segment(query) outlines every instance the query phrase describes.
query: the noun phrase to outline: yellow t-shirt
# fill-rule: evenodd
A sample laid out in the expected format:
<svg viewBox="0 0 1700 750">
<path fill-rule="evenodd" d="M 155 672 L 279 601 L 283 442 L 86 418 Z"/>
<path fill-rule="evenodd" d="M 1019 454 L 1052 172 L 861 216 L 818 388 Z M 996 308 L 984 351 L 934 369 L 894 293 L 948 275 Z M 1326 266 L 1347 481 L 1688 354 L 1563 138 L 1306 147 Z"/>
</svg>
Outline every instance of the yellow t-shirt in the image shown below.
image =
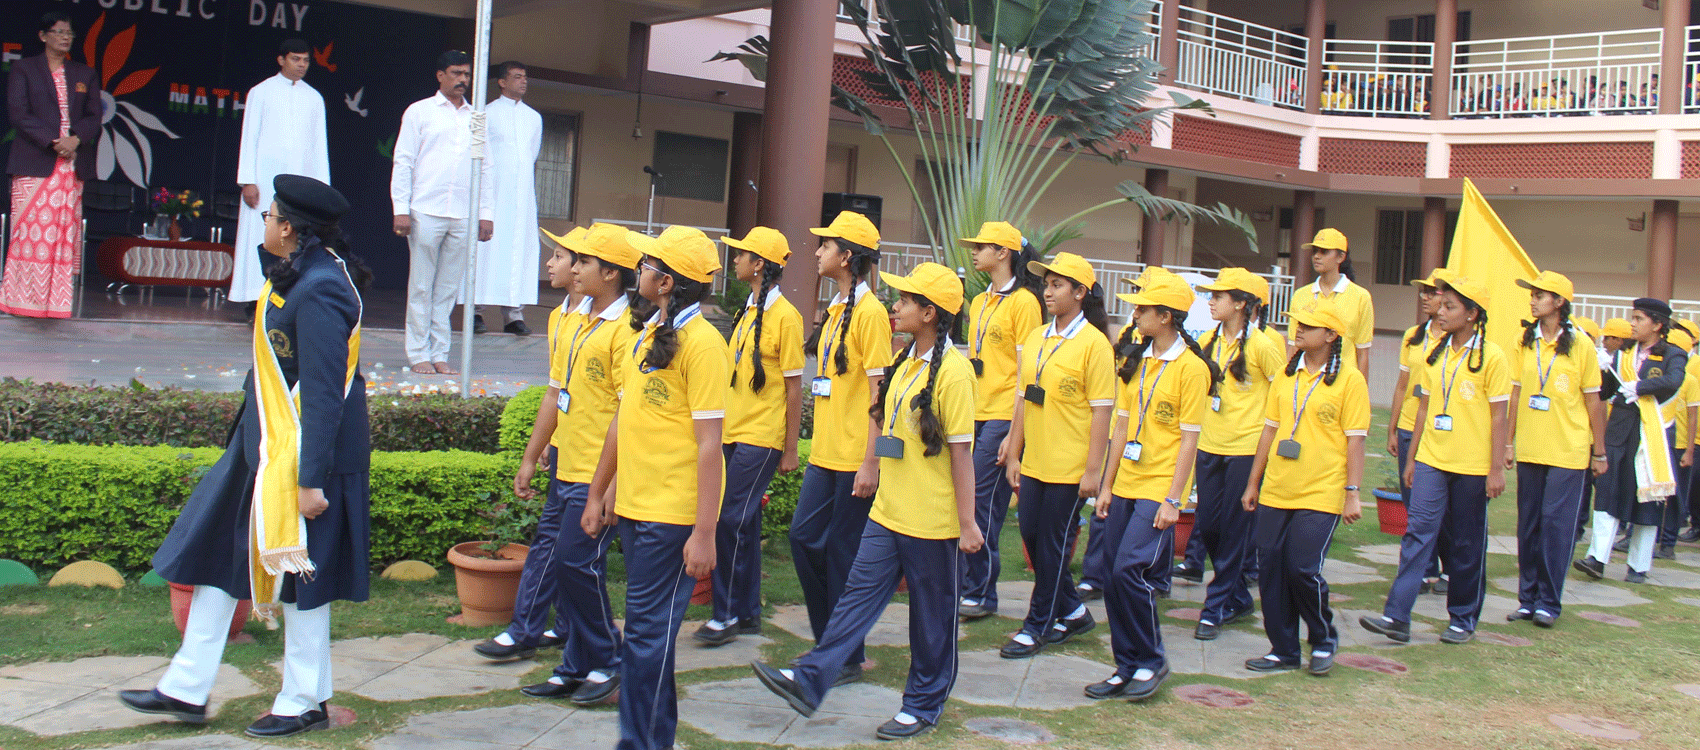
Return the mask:
<svg viewBox="0 0 1700 750">
<path fill-rule="evenodd" d="M 1241 343 L 1239 337 L 1219 337 L 1219 328 L 1204 337 L 1200 344 L 1205 354 L 1216 362 L 1223 375 L 1217 397 L 1210 401 L 1211 407 L 1204 419 L 1199 449 L 1218 456 L 1255 456 L 1263 425 L 1262 417 L 1268 398 L 1269 383 L 1284 371 L 1287 360 L 1282 349 L 1275 346 L 1268 337 L 1254 333 L 1245 338 L 1247 381 L 1239 381 L 1231 374 L 1230 367 L 1239 354 Z"/>
<path fill-rule="evenodd" d="M 1276 347 L 1277 351 L 1282 352 L 1284 357 L 1288 356 L 1288 343 L 1284 334 L 1275 327 L 1269 326 L 1260 328 L 1260 332 L 1268 338 Z"/>
<path fill-rule="evenodd" d="M 1429 408 L 1416 459 L 1439 470 L 1462 475 L 1487 476 L 1492 454 L 1492 418 L 1489 403 L 1508 401 L 1511 384 L 1509 368 L 1501 348 L 1493 342 L 1478 343 L 1474 341 L 1461 351 L 1448 346 L 1433 365 L 1426 365 L 1423 388 L 1429 396 Z M 1471 348 L 1475 346 L 1484 346 L 1480 372 L 1470 371 Z M 1443 415 L 1450 417 L 1452 430 L 1446 431 L 1436 430 L 1436 418 Z"/>
<path fill-rule="evenodd" d="M 1688 375 L 1688 379 L 1700 382 L 1700 356 L 1691 353 L 1688 360 L 1688 364 L 1686 370 Z M 1690 439 L 1695 445 L 1700 445 L 1700 431 L 1691 431 Z M 1678 447 L 1681 448 L 1686 444 L 1678 442 Z M 1700 391 L 1696 393 L 1700 396 Z"/>
<path fill-rule="evenodd" d="M 1313 374 L 1301 364 L 1293 376 L 1283 374 L 1270 388 L 1263 424 L 1276 428 L 1276 444 L 1272 445 L 1261 487 L 1259 502 L 1272 508 L 1309 510 L 1337 514 L 1344 511 L 1348 437 L 1367 436 L 1371 413 L 1367 384 L 1359 371 L 1342 368 L 1331 386 L 1320 373 Z M 1275 445 L 1290 438 L 1301 445 L 1296 460 L 1278 456 Z"/>
<path fill-rule="evenodd" d="M 552 354 L 551 384 L 561 388 L 558 404 L 565 403 L 568 409 L 557 412 L 556 427 L 552 442 L 559 450 L 554 476 L 561 481 L 587 483 L 592 480 L 617 404 L 617 396 L 624 383 L 623 356 L 628 353 L 632 334 L 627 299 L 621 294 L 595 317 L 591 315 L 592 300 L 587 299 L 558 322 L 552 320 L 550 330 Z"/>
<path fill-rule="evenodd" d="M 559 344 L 567 338 L 562 332 L 563 326 L 568 325 L 575 312 L 566 310 L 566 303 L 551 309 L 548 314 L 546 327 L 548 339 L 549 375 L 548 386 L 557 389 L 561 387 L 564 374 L 565 362 L 562 356 L 564 348 Z M 549 446 L 559 449 L 563 430 L 558 418 L 555 430 L 550 434 Z"/>
<path fill-rule="evenodd" d="M 976 296 L 969 306 L 969 324 L 967 333 L 968 357 L 982 359 L 983 370 L 977 381 L 976 420 L 1011 420 L 1017 387 L 1017 360 L 1028 334 L 1043 325 L 1042 311 L 1038 299 L 1027 288 L 1017 287 L 1011 292 L 1004 294 L 988 291 Z"/>
<path fill-rule="evenodd" d="M 619 404 L 617 433 L 621 481 L 617 482 L 616 514 L 627 519 L 687 526 L 696 523 L 698 482 L 695 420 L 724 419 L 731 364 L 725 342 L 715 327 L 693 311 L 695 305 L 680 312 L 678 319 L 687 321 L 677 329 L 679 348 L 668 368 L 650 371 L 641 363 L 654 343 L 654 323 L 647 323 L 635 342 L 623 352 L 626 385 Z"/>
<path fill-rule="evenodd" d="M 1313 311 L 1319 299 L 1332 301 L 1336 305 L 1337 311 L 1349 330 L 1342 345 L 1342 358 L 1347 368 L 1356 369 L 1356 350 L 1372 346 L 1374 331 L 1374 307 L 1369 291 L 1342 275 L 1336 285 L 1326 292 L 1320 291 L 1320 279 L 1293 292 L 1289 310 Z M 1296 342 L 1296 322 L 1290 318 L 1287 335 L 1289 342 Z"/>
<path fill-rule="evenodd" d="M 727 399 L 727 413 L 723 438 L 724 444 L 741 443 L 783 451 L 786 426 L 786 393 L 785 378 L 801 376 L 805 370 L 803 321 L 799 311 L 774 288 L 769 293 L 762 316 L 759 350 L 766 378 L 763 389 L 757 394 L 751 386 L 756 359 L 755 326 L 757 312 L 753 304 L 748 305 L 729 342 L 733 355 L 733 379 Z"/>
<path fill-rule="evenodd" d="M 1020 473 L 1043 482 L 1063 484 L 1079 483 L 1084 473 L 1094 406 L 1113 407 L 1116 392 L 1114 356 L 1110 342 L 1102 332 L 1085 321 L 1083 314 L 1079 314 L 1059 333 L 1054 322 L 1029 334 L 1022 348 L 1018 394 L 1024 394 L 1027 386 L 1037 383 L 1045 391 L 1044 405 L 1023 402 L 1023 453 Z"/>
<path fill-rule="evenodd" d="M 1693 372 L 1693 368 L 1689 368 L 1684 381 L 1670 407 L 1674 427 L 1675 445 L 1678 453 L 1694 440 L 1688 418 L 1688 407 L 1700 404 L 1700 381 Z"/>
<path fill-rule="evenodd" d="M 891 329 L 887 311 L 864 283 L 856 287 L 854 303 L 850 310 L 850 326 L 845 343 L 849 365 L 845 373 L 838 374 L 836 362 L 841 321 L 847 312 L 843 298 L 834 299 L 817 344 L 817 377 L 828 377 L 831 383 L 830 396 L 815 396 L 813 436 L 809 463 L 832 471 L 857 471 L 867 452 L 869 421 L 868 411 L 871 404 L 870 377 L 880 376 L 892 362 Z"/>
<path fill-rule="evenodd" d="M 1415 345 L 1407 343 L 1418 327 L 1414 326 L 1405 330 L 1401 338 L 1399 360 L 1399 370 L 1407 375 L 1407 385 L 1396 430 L 1413 431 L 1420 400 L 1418 396 L 1422 376 L 1426 368 L 1426 357 L 1440 338 L 1431 332 L 1428 323 L 1421 325 L 1425 332 L 1420 342 Z"/>
<path fill-rule="evenodd" d="M 1556 340 L 1547 341 L 1537 335 L 1534 345 L 1540 347 L 1538 355 L 1535 349 L 1520 346 L 1512 352 L 1512 385 L 1521 387 L 1519 402 L 1511 405 L 1517 410 L 1516 461 L 1580 470 L 1588 468 L 1592 446 L 1592 434 L 1584 394 L 1600 392 L 1602 379 L 1597 354 L 1586 336 L 1576 334 L 1567 355 L 1558 356 Z M 1531 397 L 1544 396 L 1549 402 L 1546 411 L 1531 408 Z"/>
<path fill-rule="evenodd" d="M 1116 419 L 1128 421 L 1127 441 L 1141 444 L 1140 461 L 1126 459 L 1126 444 L 1111 446 L 1111 458 L 1120 461 L 1113 491 L 1114 496 L 1130 499 L 1164 500 L 1175 474 L 1182 432 L 1200 432 L 1209 406 L 1209 371 L 1205 362 L 1190 353 L 1183 342 L 1177 341 L 1169 351 L 1157 354 L 1149 352 L 1135 371 L 1133 379 L 1121 385 L 1116 410 Z M 1183 501 L 1190 495 L 1191 475 L 1180 496 Z"/>
<path fill-rule="evenodd" d="M 960 534 L 949 443 L 972 443 L 975 424 L 975 377 L 967 358 L 953 347 L 946 347 L 934 386 L 932 407 L 942 426 L 947 445 L 939 454 L 927 458 L 919 429 L 919 412 L 911 407 L 914 397 L 926 388 L 932 366 L 930 350 L 921 358 L 909 358 L 896 370 L 887 393 L 884 416 L 886 432 L 904 441 L 903 458 L 880 458 L 880 483 L 869 518 L 896 533 L 923 539 L 956 539 Z"/>
</svg>

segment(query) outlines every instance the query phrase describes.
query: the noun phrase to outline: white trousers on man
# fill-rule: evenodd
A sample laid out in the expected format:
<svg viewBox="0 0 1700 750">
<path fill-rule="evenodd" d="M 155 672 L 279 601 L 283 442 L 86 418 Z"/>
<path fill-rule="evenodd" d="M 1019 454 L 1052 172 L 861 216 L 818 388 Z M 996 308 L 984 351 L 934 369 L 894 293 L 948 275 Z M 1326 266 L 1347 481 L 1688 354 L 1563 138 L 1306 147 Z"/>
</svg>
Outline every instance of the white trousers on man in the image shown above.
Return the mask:
<svg viewBox="0 0 1700 750">
<path fill-rule="evenodd" d="M 1630 524 L 1630 540 L 1626 556 L 1629 569 L 1646 574 L 1651 569 L 1658 526 Z M 1588 554 L 1602 564 L 1609 562 L 1620 526 L 1618 519 L 1605 512 L 1595 511 L 1593 515 L 1592 536 Z"/>
<path fill-rule="evenodd" d="M 212 586 L 196 586 L 181 645 L 156 688 L 162 695 L 194 705 L 206 707 L 218 672 L 230 627 L 238 602 L 223 590 Z M 285 653 L 281 688 L 271 708 L 272 715 L 288 717 L 315 710 L 332 696 L 332 672 L 330 660 L 330 604 L 303 611 L 291 604 L 284 604 Z"/>
<path fill-rule="evenodd" d="M 405 346 L 409 364 L 447 362 L 451 343 L 450 316 L 463 285 L 468 256 L 469 220 L 433 216 L 415 212 L 410 215 L 411 229 L 408 238 L 410 259 L 405 334 Z"/>
</svg>

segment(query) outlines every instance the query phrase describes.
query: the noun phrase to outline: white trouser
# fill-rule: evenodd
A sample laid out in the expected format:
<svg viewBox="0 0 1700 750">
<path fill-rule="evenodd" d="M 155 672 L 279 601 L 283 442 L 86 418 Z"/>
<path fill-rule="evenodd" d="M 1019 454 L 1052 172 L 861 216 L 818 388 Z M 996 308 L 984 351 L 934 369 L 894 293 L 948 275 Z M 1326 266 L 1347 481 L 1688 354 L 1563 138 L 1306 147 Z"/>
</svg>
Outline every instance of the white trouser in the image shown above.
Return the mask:
<svg viewBox="0 0 1700 750">
<path fill-rule="evenodd" d="M 1629 569 L 1646 574 L 1651 568 L 1658 527 L 1653 525 L 1632 525 L 1626 558 Z M 1593 532 L 1588 554 L 1601 563 L 1609 562 L 1619 526 L 1619 521 L 1608 512 L 1595 511 L 1593 515 Z"/>
<path fill-rule="evenodd" d="M 408 238 L 410 258 L 405 337 L 405 346 L 409 364 L 448 361 L 451 341 L 450 317 L 463 283 L 468 255 L 468 220 L 431 216 L 415 212 L 411 214 L 411 228 Z"/>
<path fill-rule="evenodd" d="M 161 694 L 193 705 L 206 706 L 216 678 L 237 601 L 220 588 L 196 585 L 181 645 L 156 688 Z M 309 710 L 315 710 L 332 695 L 332 675 L 330 659 L 330 608 L 329 604 L 310 610 L 300 610 L 292 604 L 284 604 L 285 650 L 282 687 L 272 706 L 271 713 L 278 716 L 298 716 Z"/>
<path fill-rule="evenodd" d="M 488 321 L 492 324 L 497 318 L 499 312 L 503 325 L 523 320 L 523 306 L 479 305 L 478 310 L 479 314 L 489 316 Z"/>
</svg>

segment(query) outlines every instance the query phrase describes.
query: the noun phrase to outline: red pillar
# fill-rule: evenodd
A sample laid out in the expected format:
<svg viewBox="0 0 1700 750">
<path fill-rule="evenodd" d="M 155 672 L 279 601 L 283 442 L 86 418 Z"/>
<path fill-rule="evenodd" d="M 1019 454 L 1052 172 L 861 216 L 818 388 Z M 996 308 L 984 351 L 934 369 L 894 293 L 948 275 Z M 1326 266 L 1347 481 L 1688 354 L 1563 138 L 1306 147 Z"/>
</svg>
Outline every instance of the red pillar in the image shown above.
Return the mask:
<svg viewBox="0 0 1700 750">
<path fill-rule="evenodd" d="M 1146 264 L 1160 266 L 1164 263 L 1164 231 L 1166 227 L 1160 215 L 1147 210 L 1142 220 L 1142 236 L 1141 261 Z M 1144 187 L 1153 195 L 1166 198 L 1168 193 L 1169 171 L 1165 169 L 1154 169 L 1148 168 L 1145 172 Z"/>
<path fill-rule="evenodd" d="M 1655 200 L 1648 230 L 1648 296 L 1668 301 L 1673 294 L 1674 284 L 1679 202 L 1675 200 Z"/>
<path fill-rule="evenodd" d="M 1431 85 L 1432 92 L 1429 103 L 1432 119 L 1441 120 L 1450 119 L 1453 92 L 1451 82 L 1453 48 L 1456 38 L 1457 0 L 1435 0 L 1435 32 L 1433 70 Z"/>
<path fill-rule="evenodd" d="M 1306 64 L 1306 84 L 1304 94 L 1305 112 L 1313 114 L 1320 113 L 1327 11 L 1326 0 L 1307 0 L 1305 29 L 1309 47 Z"/>
<path fill-rule="evenodd" d="M 761 113 L 739 112 L 734 113 L 730 151 L 731 173 L 727 207 L 727 226 L 731 234 L 741 237 L 757 224 L 763 121 Z"/>
<path fill-rule="evenodd" d="M 1689 22 L 1689 3 L 1682 0 L 1663 0 L 1660 6 L 1663 30 L 1663 42 L 1660 61 L 1659 103 L 1658 114 L 1681 114 L 1684 87 L 1689 82 L 1685 80 L 1684 59 L 1688 46 L 1686 28 Z"/>
<path fill-rule="evenodd" d="M 1421 273 L 1425 277 L 1434 270 L 1444 265 L 1450 238 L 1445 235 L 1446 217 L 1446 200 L 1442 197 L 1425 197 L 1424 202 L 1423 235 L 1421 254 Z M 1419 308 L 1417 322 L 1422 323 L 1421 313 Z"/>
<path fill-rule="evenodd" d="M 815 244 L 807 229 L 819 225 L 829 123 L 833 38 L 837 6 L 833 0 L 788 0 L 772 4 L 769 75 L 764 96 L 763 158 L 758 183 L 757 217 L 760 224 L 777 229 L 786 235 L 795 253 L 810 253 Z M 789 263 L 780 287 L 808 321 L 816 317 L 818 277 L 813 263 Z"/>
<path fill-rule="evenodd" d="M 1310 253 L 1300 247 L 1312 240 L 1317 230 L 1315 224 L 1315 208 L 1316 192 L 1308 190 L 1299 190 L 1294 192 L 1293 224 L 1290 246 L 1289 271 L 1294 277 L 1295 288 L 1310 282 L 1312 278 Z"/>
<path fill-rule="evenodd" d="M 1180 0 L 1172 0 L 1163 3 L 1160 10 L 1157 49 L 1157 62 L 1163 67 L 1159 74 L 1159 83 L 1172 85 L 1175 80 L 1179 62 L 1178 33 Z"/>
</svg>

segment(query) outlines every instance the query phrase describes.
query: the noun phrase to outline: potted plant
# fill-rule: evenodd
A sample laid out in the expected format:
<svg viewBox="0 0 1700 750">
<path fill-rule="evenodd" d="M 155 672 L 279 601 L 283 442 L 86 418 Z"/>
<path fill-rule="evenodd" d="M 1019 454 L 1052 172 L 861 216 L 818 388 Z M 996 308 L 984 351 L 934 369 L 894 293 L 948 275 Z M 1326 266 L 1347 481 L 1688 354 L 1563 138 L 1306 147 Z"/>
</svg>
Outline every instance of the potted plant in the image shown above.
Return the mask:
<svg viewBox="0 0 1700 750">
<path fill-rule="evenodd" d="M 486 540 L 465 542 L 452 546 L 447 553 L 448 562 L 455 567 L 457 593 L 462 605 L 462 614 L 449 618 L 450 622 L 473 627 L 504 624 L 511 620 L 514 600 L 529 547 L 525 543 L 534 535 L 543 500 L 540 495 L 530 499 L 511 497 L 500 503 L 493 502 L 480 515 L 486 519 Z M 495 498 L 487 492 L 483 498 L 488 502 Z"/>
<path fill-rule="evenodd" d="M 193 191 L 185 190 L 174 194 L 162 187 L 152 197 L 152 205 L 157 215 L 169 220 L 168 237 L 173 242 L 182 240 L 182 233 L 179 220 L 186 216 L 199 217 L 201 208 L 204 204 L 204 200 L 196 198 Z"/>
<path fill-rule="evenodd" d="M 1376 488 L 1372 493 L 1376 500 L 1377 516 L 1381 532 L 1397 536 L 1403 536 L 1407 529 L 1407 507 L 1399 490 L 1397 478 L 1390 474 L 1384 477 L 1384 481 L 1392 485 Z"/>
</svg>

